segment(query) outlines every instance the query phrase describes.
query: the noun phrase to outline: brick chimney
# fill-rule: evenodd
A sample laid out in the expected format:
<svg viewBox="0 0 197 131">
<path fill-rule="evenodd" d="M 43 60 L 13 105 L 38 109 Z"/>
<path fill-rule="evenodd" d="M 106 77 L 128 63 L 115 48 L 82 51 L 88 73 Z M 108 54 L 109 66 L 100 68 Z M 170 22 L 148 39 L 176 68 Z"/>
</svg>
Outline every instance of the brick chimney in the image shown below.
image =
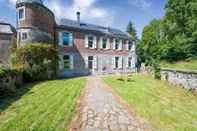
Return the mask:
<svg viewBox="0 0 197 131">
<path fill-rule="evenodd" d="M 78 10 L 76 14 L 77 14 L 77 21 L 80 25 L 80 12 Z"/>
</svg>

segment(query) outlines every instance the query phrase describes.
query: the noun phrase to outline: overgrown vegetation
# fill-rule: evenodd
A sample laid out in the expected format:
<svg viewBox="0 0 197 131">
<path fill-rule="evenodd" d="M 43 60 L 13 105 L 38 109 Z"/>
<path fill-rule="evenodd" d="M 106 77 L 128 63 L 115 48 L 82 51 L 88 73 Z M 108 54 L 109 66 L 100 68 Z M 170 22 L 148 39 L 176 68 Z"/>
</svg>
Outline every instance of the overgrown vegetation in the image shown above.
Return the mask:
<svg viewBox="0 0 197 131">
<path fill-rule="evenodd" d="M 69 124 L 74 114 L 76 104 L 80 95 L 81 91 L 85 85 L 85 78 L 74 78 L 72 79 L 58 80 L 42 82 L 35 84 L 29 84 L 17 91 L 15 97 L 8 97 L 5 99 L 0 99 L 0 131 L 25 131 L 29 130 L 42 131 L 63 131 L 67 130 Z"/>
<path fill-rule="evenodd" d="M 19 88 L 22 84 L 22 76 L 21 72 L 20 72 L 16 70 L 14 70 L 8 69 L 0 65 L 0 98 L 4 97 L 6 94 L 6 96 L 11 95 L 15 93 L 18 87 Z"/>
<path fill-rule="evenodd" d="M 195 131 L 197 128 L 196 119 L 197 121 L 197 116 L 196 112 L 197 108 L 197 97 L 192 93 L 181 88 L 177 87 L 170 86 L 167 82 L 156 80 L 149 76 L 142 75 L 138 74 L 133 76 L 130 82 L 118 80 L 120 78 L 111 76 L 109 77 L 104 77 L 104 81 L 109 85 L 124 99 L 128 102 L 135 111 L 135 113 L 145 119 L 148 123 L 152 125 L 153 129 L 156 131 Z"/>
<path fill-rule="evenodd" d="M 142 38 L 141 40 L 137 45 L 137 51 L 138 57 L 140 62 L 149 62 L 150 59 L 156 59 L 160 61 L 175 62 L 175 61 L 184 60 L 192 57 L 196 57 L 197 55 L 197 1 L 195 0 L 169 0 L 167 3 L 165 8 L 166 12 L 165 16 L 161 19 L 156 19 L 151 21 L 149 25 L 145 26 L 142 34 Z"/>
<path fill-rule="evenodd" d="M 58 65 L 58 53 L 57 49 L 54 48 L 54 46 L 42 43 L 27 44 L 26 45 L 16 49 L 12 56 L 12 60 L 13 68 L 19 70 L 23 72 L 23 76 L 25 81 L 27 82 L 38 81 L 55 78 Z"/>
</svg>

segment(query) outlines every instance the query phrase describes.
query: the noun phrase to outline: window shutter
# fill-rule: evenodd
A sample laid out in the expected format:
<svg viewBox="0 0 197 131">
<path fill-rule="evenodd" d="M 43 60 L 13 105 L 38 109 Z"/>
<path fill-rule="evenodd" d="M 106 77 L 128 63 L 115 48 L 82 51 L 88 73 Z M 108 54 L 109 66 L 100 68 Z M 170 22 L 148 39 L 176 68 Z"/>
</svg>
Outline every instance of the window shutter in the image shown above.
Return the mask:
<svg viewBox="0 0 197 131">
<path fill-rule="evenodd" d="M 97 48 L 97 38 L 98 37 L 94 36 L 94 48 Z"/>
<path fill-rule="evenodd" d="M 64 67 L 63 60 L 63 56 L 61 55 L 59 55 L 59 68 L 61 71 Z"/>
<path fill-rule="evenodd" d="M 71 33 L 69 33 L 69 46 L 73 46 L 73 34 Z"/>
<path fill-rule="evenodd" d="M 126 44 L 126 50 L 129 50 L 129 41 L 127 39 Z"/>
<path fill-rule="evenodd" d="M 119 43 L 119 50 L 122 50 L 122 44 L 123 46 L 122 41 L 123 40 L 120 40 Z"/>
<path fill-rule="evenodd" d="M 99 46 L 102 50 L 103 38 L 104 37 L 100 37 L 99 44 Z"/>
<path fill-rule="evenodd" d="M 115 43 L 116 41 L 114 37 L 113 42 L 113 49 L 115 49 Z"/>
<path fill-rule="evenodd" d="M 85 47 L 88 48 L 88 35 L 85 35 Z"/>
<path fill-rule="evenodd" d="M 126 57 L 126 68 L 130 67 L 129 66 L 128 64 L 129 62 L 129 57 Z"/>
<path fill-rule="evenodd" d="M 68 56 L 70 57 L 70 69 L 74 69 L 74 59 L 73 55 Z"/>
<path fill-rule="evenodd" d="M 110 40 L 111 39 L 107 38 L 107 49 L 110 49 Z"/>
<path fill-rule="evenodd" d="M 123 59 L 122 58 L 124 57 L 119 57 L 119 60 L 118 65 L 121 70 L 123 63 Z"/>
<path fill-rule="evenodd" d="M 115 66 L 115 57 L 112 57 L 112 63 L 113 67 L 112 65 L 113 69 L 117 68 Z"/>
<path fill-rule="evenodd" d="M 63 40 L 62 36 L 63 38 L 62 32 L 57 33 L 59 34 L 59 46 L 62 46 L 63 44 Z"/>
<path fill-rule="evenodd" d="M 88 69 L 88 56 L 86 56 L 84 57 L 85 63 L 85 68 Z"/>
<path fill-rule="evenodd" d="M 93 67 L 95 69 L 97 69 L 97 56 L 94 56 Z"/>
</svg>

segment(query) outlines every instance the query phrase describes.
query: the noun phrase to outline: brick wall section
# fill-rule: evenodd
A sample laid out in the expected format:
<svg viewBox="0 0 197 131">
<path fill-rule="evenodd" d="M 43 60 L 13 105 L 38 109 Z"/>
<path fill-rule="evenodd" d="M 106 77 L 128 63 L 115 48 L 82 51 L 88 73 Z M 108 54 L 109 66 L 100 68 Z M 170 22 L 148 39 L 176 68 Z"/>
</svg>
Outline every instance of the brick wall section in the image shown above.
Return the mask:
<svg viewBox="0 0 197 131">
<path fill-rule="evenodd" d="M 33 6 L 32 4 L 30 5 L 26 4 L 25 7 L 26 7 L 25 10 L 26 13 L 25 20 L 19 21 L 18 24 L 18 28 L 33 27 L 40 30 L 51 34 L 52 35 L 54 34 L 55 20 L 53 13 L 46 8 L 41 5 L 34 4 Z M 22 8 L 22 5 L 21 6 Z"/>
<path fill-rule="evenodd" d="M 84 31 L 80 31 L 80 32 L 76 30 L 72 29 L 74 30 L 70 30 L 66 29 L 68 30 L 61 30 L 62 31 L 67 31 L 72 33 L 73 35 L 74 43 L 73 47 L 64 47 L 64 52 L 71 53 L 75 53 L 73 52 L 77 53 L 78 52 L 83 53 L 98 54 L 102 54 L 119 55 L 129 55 L 129 51 L 127 49 L 126 51 L 126 47 L 127 41 L 129 39 L 123 39 L 123 49 L 121 50 L 114 50 L 113 47 L 113 37 L 109 37 L 110 39 L 110 49 L 101 49 L 99 46 L 99 40 L 100 36 L 104 36 L 104 35 L 92 32 L 92 33 Z M 97 36 L 97 48 L 95 49 L 89 49 L 85 47 L 85 34 L 92 34 Z M 60 30 L 56 30 L 59 31 L 60 31 Z"/>
</svg>

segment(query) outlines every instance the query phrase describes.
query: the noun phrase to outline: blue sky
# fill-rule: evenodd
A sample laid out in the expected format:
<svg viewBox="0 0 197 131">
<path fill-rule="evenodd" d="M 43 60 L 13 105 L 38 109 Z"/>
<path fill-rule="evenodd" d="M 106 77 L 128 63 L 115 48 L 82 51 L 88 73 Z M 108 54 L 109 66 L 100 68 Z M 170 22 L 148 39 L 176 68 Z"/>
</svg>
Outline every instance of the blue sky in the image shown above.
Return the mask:
<svg viewBox="0 0 197 131">
<path fill-rule="evenodd" d="M 44 4 L 48 7 L 55 13 L 57 22 L 62 18 L 76 19 L 76 11 L 80 11 L 81 13 L 81 20 L 84 22 L 101 25 L 106 26 L 108 26 L 120 29 L 124 31 L 126 30 L 126 27 L 129 21 L 132 21 L 137 31 L 138 36 L 140 37 L 144 26 L 148 24 L 152 19 L 157 18 L 161 18 L 164 14 L 164 10 L 165 4 L 168 0 L 44 0 Z M 15 25 L 16 21 L 16 19 L 15 4 L 16 0 L 0 0 L 0 20 L 6 21 L 14 25 Z"/>
</svg>

